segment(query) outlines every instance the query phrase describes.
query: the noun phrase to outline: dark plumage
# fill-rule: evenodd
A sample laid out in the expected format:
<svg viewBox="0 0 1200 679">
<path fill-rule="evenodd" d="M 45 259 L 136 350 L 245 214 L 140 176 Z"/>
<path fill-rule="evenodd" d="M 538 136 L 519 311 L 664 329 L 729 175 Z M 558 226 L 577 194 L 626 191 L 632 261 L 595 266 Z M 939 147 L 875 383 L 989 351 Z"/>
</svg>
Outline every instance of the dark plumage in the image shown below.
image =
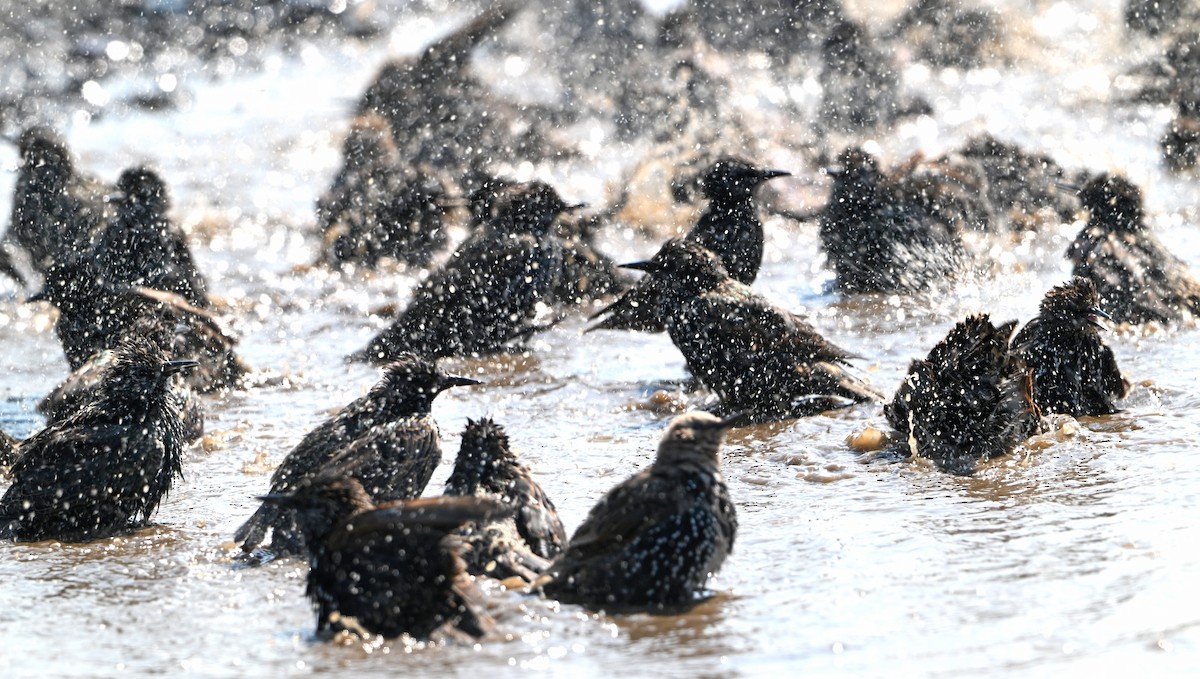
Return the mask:
<svg viewBox="0 0 1200 679">
<path fill-rule="evenodd" d="M 177 294 L 194 306 L 204 308 L 209 306 L 206 281 L 196 266 L 184 235 L 168 218 L 170 204 L 166 184 L 157 173 L 143 166 L 125 170 L 118 179 L 116 215 L 99 233 L 92 251 L 102 276 L 109 284 L 116 286 L 143 286 Z"/>
<path fill-rule="evenodd" d="M 701 188 L 709 203 L 697 224 L 683 237 L 710 250 L 717 255 L 727 271 L 735 280 L 750 285 L 756 278 L 762 261 L 764 238 L 763 227 L 757 216 L 753 198 L 755 189 L 762 183 L 773 178 L 790 175 L 785 171 L 760 168 L 742 159 L 724 158 L 717 161 L 706 170 L 701 179 Z M 593 316 L 604 318 L 591 329 L 624 329 L 655 332 L 663 331 L 665 325 L 660 286 L 650 277 L 622 295 L 619 299 Z"/>
<path fill-rule="evenodd" d="M 624 265 L 649 272 L 661 281 L 668 333 L 685 358 L 692 374 L 720 396 L 722 406 L 726 411 L 752 413 L 758 418 L 800 417 L 859 402 L 882 400 L 882 396 L 835 364 L 847 362 L 853 355 L 823 338 L 804 318 L 778 307 L 743 284 L 731 279 L 712 253 L 697 244 L 678 239 L 669 240 L 651 261 Z"/>
<path fill-rule="evenodd" d="M 291 493 L 301 484 L 332 470 L 352 476 L 361 482 L 373 501 L 380 502 L 418 497 L 423 491 L 441 458 L 439 432 L 431 413 L 432 401 L 447 388 L 480 383 L 475 380 L 446 374 L 431 361 L 412 355 L 405 355 L 388 365 L 381 380 L 367 393 L 309 432 L 283 460 L 271 478 L 271 494 Z M 270 549 L 278 556 L 302 554 L 304 543 L 291 514 L 281 511 L 277 504 L 265 503 L 235 532 L 235 538 L 247 553 L 262 544 L 268 529 L 274 529 Z"/>
<path fill-rule="evenodd" d="M 354 478 L 323 475 L 298 486 L 290 495 L 266 495 L 263 500 L 295 516 L 309 548 L 308 595 L 317 609 L 317 634 L 328 635 L 339 630 L 393 637 L 405 634 L 424 640 L 438 632 L 461 633 L 473 638 L 485 636 L 495 625 L 483 610 L 479 594 L 457 553 L 459 544 L 450 534 L 467 522 L 485 522 L 510 510 L 496 503 L 478 498 L 425 498 L 373 506 L 365 490 Z"/>
<path fill-rule="evenodd" d="M 1200 283 L 1192 276 L 1186 263 L 1173 255 L 1146 227 L 1140 189 L 1123 177 L 1102 173 L 1084 185 L 1078 195 L 1089 213 L 1087 223 L 1067 250 L 1067 257 L 1074 265 L 1073 274 L 1091 280 L 1097 291 L 1101 306 L 1116 322 L 1137 325 L 1152 322 L 1177 325 L 1200 314 Z"/>
<path fill-rule="evenodd" d="M 881 171 L 874 157 L 859 148 L 848 148 L 839 155 L 837 166 L 826 170 L 835 177 L 831 197 L 821 217 L 820 237 L 836 279 L 836 288 L 847 293 L 909 291 L 926 289 L 959 271 L 966 257 L 959 236 L 942 218 L 930 213 L 920 200 L 908 195 Z"/>
<path fill-rule="evenodd" d="M 196 365 L 194 361 L 167 361 L 163 353 L 150 341 L 128 338 L 118 347 L 116 360 L 105 377 L 98 398 L 63 421 L 51 425 L 26 440 L 19 449 L 20 458 L 10 470 L 14 481 L 0 501 L 0 535 L 21 540 L 84 540 L 104 537 L 146 524 L 181 472 L 182 446 L 182 424 L 175 399 L 170 396 L 170 376 Z"/>
<path fill-rule="evenodd" d="M 90 258 L 63 256 L 46 272 L 43 289 L 28 300 L 44 300 L 53 303 L 60 310 L 55 329 L 72 370 L 77 370 L 96 353 L 113 347 L 127 334 L 153 331 L 157 343 L 172 355 L 197 360 L 201 367 L 185 376 L 187 383 L 198 391 L 205 392 L 238 386 L 249 370 L 233 350 L 237 341 L 227 334 L 212 314 L 191 305 L 179 295 L 147 288 L 110 286 Z"/>
<path fill-rule="evenodd" d="M 488 575 L 502 579 L 516 575 L 532 582 L 566 546 L 566 533 L 554 505 L 534 479 L 530 470 L 520 462 L 510 448 L 508 437 L 503 428 L 489 419 L 468 422 L 454 468 L 444 487 L 446 496 L 474 496 L 496 501 L 514 508 L 515 514 L 484 524 L 469 525 L 459 533 L 466 545 L 463 555 L 470 572 L 476 575 Z"/>
<path fill-rule="evenodd" d="M 717 572 L 731 551 L 738 526 L 735 507 L 719 469 L 718 449 L 731 422 L 700 411 L 675 417 L 663 437 L 653 465 L 613 488 L 595 505 L 571 539 L 568 549 L 551 565 L 551 579 L 542 586 L 545 594 L 562 602 L 606 609 L 685 607 L 695 602 L 711 575 Z"/>
<path fill-rule="evenodd" d="M 334 264 L 346 262 L 374 266 L 382 256 L 419 267 L 427 264 L 433 255 L 445 247 L 447 236 L 442 224 L 443 210 L 440 204 L 447 192 L 444 184 L 432 171 L 404 164 L 385 120 L 374 114 L 357 117 L 353 122 L 342 149 L 343 165 L 332 185 L 317 203 L 317 219 L 324 236 L 323 258 Z"/>
<path fill-rule="evenodd" d="M 1053 219 L 1070 221 L 1080 206 L 1076 197 L 1059 189 L 1061 184 L 1070 179 L 1064 169 L 1049 155 L 1029 151 L 1016 144 L 1001 141 L 987 133 L 969 139 L 955 155 L 979 163 L 986 176 L 986 195 L 989 202 L 1007 221 L 1010 227 L 1022 228 L 1034 225 L 1038 222 L 1029 218 L 1044 210 L 1051 211 Z"/>
<path fill-rule="evenodd" d="M 1122 377 L 1111 348 L 1105 344 L 1098 332 L 1108 315 L 1100 307 L 1095 288 L 1090 280 L 1077 277 L 1063 285 L 1051 289 L 1041 302 L 1039 314 L 1018 333 L 1012 344 L 1013 351 L 1025 362 L 1031 383 L 1033 401 L 1042 414 L 1059 413 L 1075 416 L 1096 416 L 1118 412 L 1114 402 L 1124 396 L 1128 385 Z"/>
<path fill-rule="evenodd" d="M 819 74 L 822 96 L 819 112 L 821 126 L 828 130 L 849 134 L 854 134 L 886 127 L 901 117 L 931 113 L 928 102 L 905 97 L 901 94 L 897 69 L 890 54 L 879 48 L 863 26 L 850 20 L 843 20 L 834 24 L 826 35 L 821 50 L 823 66 Z"/>
<path fill-rule="evenodd" d="M 898 432 L 901 452 L 930 459 L 942 470 L 958 474 L 970 474 L 978 461 L 1006 455 L 1035 432 L 1038 423 L 1029 394 L 1022 362 L 1009 352 L 1009 340 L 1016 325 L 1014 321 L 995 327 L 986 314 L 972 315 L 960 322 L 931 350 L 926 359 L 913 362 L 908 374 L 884 411 L 889 424 Z"/>
<path fill-rule="evenodd" d="M 537 311 L 537 305 L 553 292 L 563 268 L 563 245 L 550 229 L 558 215 L 570 208 L 551 187 L 538 181 L 511 191 L 500 199 L 487 226 L 473 234 L 440 269 L 434 271 L 414 290 L 409 305 L 390 327 L 372 339 L 369 345 L 349 358 L 383 364 L 404 351 L 435 357 L 498 354 L 511 342 L 539 329 L 530 322 Z"/>
<path fill-rule="evenodd" d="M 51 131 L 35 126 L 23 133 L 17 141 L 22 164 L 18 174 L 14 192 L 10 225 L 7 237 L 29 253 L 32 266 L 41 274 L 63 254 L 83 252 L 89 248 L 93 234 L 106 220 L 105 197 L 111 189 L 96 181 L 80 176 L 63 141 Z"/>
</svg>

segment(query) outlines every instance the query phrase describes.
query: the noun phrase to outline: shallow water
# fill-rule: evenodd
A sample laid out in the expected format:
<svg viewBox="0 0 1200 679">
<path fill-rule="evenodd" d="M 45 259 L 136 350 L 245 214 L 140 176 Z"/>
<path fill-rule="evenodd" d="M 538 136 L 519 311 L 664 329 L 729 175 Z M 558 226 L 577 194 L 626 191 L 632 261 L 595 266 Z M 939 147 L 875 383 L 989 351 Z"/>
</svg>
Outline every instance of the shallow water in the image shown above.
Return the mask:
<svg viewBox="0 0 1200 679">
<path fill-rule="evenodd" d="M 973 478 L 949 477 L 924 464 L 864 460 L 845 446 L 846 435 L 884 422 L 877 404 L 801 420 L 734 430 L 722 458 L 741 524 L 734 552 L 712 585 L 718 595 L 685 616 L 599 616 L 488 586 L 489 604 L 507 638 L 414 648 L 400 642 L 340 645 L 316 641 L 300 563 L 282 560 L 257 569 L 240 567 L 228 540 L 268 484 L 269 472 L 308 429 L 376 381 L 374 369 L 340 362 L 387 322 L 368 311 L 405 298 L 415 279 L 404 271 L 346 275 L 308 267 L 319 240 L 312 232 L 312 205 L 336 169 L 349 104 L 387 55 L 414 50 L 447 23 L 418 17 L 401 21 L 388 38 L 368 44 L 321 42 L 264 61 L 262 72 L 212 80 L 200 71 L 182 81 L 194 94 L 184 111 L 78 118 L 64 131 L 83 168 L 110 181 L 131 162 L 153 162 L 172 186 L 174 204 L 249 363 L 279 378 L 270 385 L 209 400 L 208 438 L 185 454 L 185 478 L 163 504 L 153 529 L 86 545 L 0 543 L 0 674 L 7 676 L 283 675 L 440 676 L 486 672 L 656 676 L 800 675 L 955 676 L 1183 674 L 1200 664 L 1200 526 L 1200 468 L 1190 460 L 1200 428 L 1200 334 L 1190 331 L 1110 338 L 1133 389 L 1120 415 L 1059 424 L 1011 457 L 984 465 Z M 937 117 L 909 122 L 876 141 L 883 158 L 895 163 L 917 149 L 933 155 L 982 130 L 1048 151 L 1067 167 L 1121 170 L 1145 188 L 1153 226 L 1181 257 L 1200 268 L 1195 179 L 1167 177 L 1158 164 L 1157 139 L 1170 116 L 1165 106 L 1116 106 L 1106 88 L 1112 77 L 1153 51 L 1151 43 L 1127 43 L 1121 34 L 1117 3 L 1001 3 L 1026 34 L 1015 65 L 964 73 L 909 67 L 905 79 L 935 102 Z M 434 406 L 449 464 L 466 418 L 490 415 L 504 425 L 573 530 L 604 490 L 648 463 L 670 413 L 648 404 L 655 390 L 677 391 L 685 375 L 682 359 L 665 336 L 606 333 L 581 334 L 582 315 L 533 340 L 528 355 L 449 362 L 452 369 L 482 376 L 487 386 L 446 392 Z M 804 309 L 831 339 L 865 356 L 856 367 L 885 393 L 898 386 L 909 360 L 921 356 L 965 313 L 990 310 L 996 319 L 1031 317 L 1043 292 L 1070 271 L 1060 254 L 1080 225 L 1064 225 L 1025 243 L 982 244 L 1011 254 L 995 271 L 926 298 L 839 298 L 828 293 L 814 226 L 773 221 L 760 290 L 792 308 Z M 0 377 L 0 428 L 24 436 L 41 424 L 32 406 L 67 372 L 46 306 L 23 304 L 23 292 L 0 280 L 0 339 L 8 349 Z M 543 170 L 570 199 L 597 201 L 628 150 L 600 144 L 595 157 Z M 740 96 L 765 118 L 784 116 L 751 67 Z M 802 202 L 824 179 L 800 165 L 797 179 L 777 182 L 783 197 Z M 0 215 L 8 213 L 17 158 L 0 146 Z M 624 258 L 652 253 L 657 242 L 613 233 L 611 251 Z M 776 164 L 794 157 L 777 135 Z M 436 493 L 449 470 L 446 463 L 429 486 Z"/>
</svg>

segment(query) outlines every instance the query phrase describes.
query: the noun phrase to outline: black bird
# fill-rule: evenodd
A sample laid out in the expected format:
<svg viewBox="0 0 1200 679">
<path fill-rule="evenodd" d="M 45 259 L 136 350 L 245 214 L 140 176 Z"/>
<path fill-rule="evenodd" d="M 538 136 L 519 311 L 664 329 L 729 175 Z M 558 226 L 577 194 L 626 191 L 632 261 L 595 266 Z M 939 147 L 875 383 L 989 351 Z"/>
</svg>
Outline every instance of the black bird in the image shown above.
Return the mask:
<svg viewBox="0 0 1200 679">
<path fill-rule="evenodd" d="M 1067 250 L 1067 257 L 1073 264 L 1073 274 L 1091 280 L 1095 286 L 1102 307 L 1115 322 L 1137 325 L 1153 322 L 1170 325 L 1181 323 L 1200 314 L 1200 284 L 1191 274 L 1187 264 L 1172 254 L 1146 227 L 1140 189 L 1124 177 L 1105 173 L 1093 178 L 1079 190 L 1080 199 L 1089 213 L 1087 223 Z"/>
<path fill-rule="evenodd" d="M 331 470 L 338 470 L 359 480 L 375 502 L 420 497 L 441 458 L 438 428 L 431 414 L 432 401 L 445 389 L 480 383 L 473 379 L 445 374 L 433 361 L 406 354 L 387 366 L 382 379 L 367 393 L 309 432 L 281 463 L 271 478 L 271 494 L 291 493 L 302 483 Z M 262 544 L 268 529 L 273 529 L 271 549 L 277 557 L 302 553 L 304 544 L 291 514 L 281 511 L 277 504 L 265 503 L 235 532 L 235 538 L 247 553 Z"/>
<path fill-rule="evenodd" d="M 170 396 L 171 375 L 195 366 L 195 361 L 171 361 L 150 341 L 131 336 L 117 348 L 117 357 L 104 380 L 98 398 L 66 419 L 44 429 L 20 444 L 19 459 L 10 471 L 14 481 L 0 500 L 0 536 L 22 540 L 88 540 L 112 535 L 147 523 L 181 472 L 183 428 L 175 399 Z"/>
<path fill-rule="evenodd" d="M 460 533 L 466 545 L 463 555 L 470 573 L 503 579 L 516 575 L 531 583 L 566 546 L 566 533 L 554 505 L 534 479 L 530 471 L 510 449 L 508 436 L 502 427 L 489 419 L 468 422 L 454 468 L 444 487 L 446 496 L 473 496 L 497 501 L 514 509 L 516 514 L 484 524 L 469 525 Z"/>
<path fill-rule="evenodd" d="M 986 196 L 991 205 L 1006 218 L 1009 226 L 1015 230 L 1036 226 L 1040 222 L 1035 218 L 1040 212 L 1048 211 L 1052 222 L 1070 221 L 1081 206 L 1076 196 L 1060 189 L 1061 185 L 1072 180 L 1064 168 L 1047 154 L 1026 150 L 1016 143 L 1004 142 L 987 133 L 971 137 L 954 155 L 979 164 L 986 176 Z"/>
<path fill-rule="evenodd" d="M 1023 362 L 1009 351 L 1009 340 L 1016 326 L 1015 320 L 995 327 L 987 314 L 971 315 L 960 322 L 931 350 L 926 359 L 913 362 L 905 379 L 883 411 L 888 422 L 899 433 L 900 453 L 928 458 L 944 471 L 964 475 L 972 473 L 978 461 L 1006 455 L 1035 432 L 1039 421 L 1030 398 Z"/>
<path fill-rule="evenodd" d="M 391 326 L 372 339 L 368 346 L 348 358 L 383 364 L 404 351 L 432 357 L 486 355 L 501 352 L 511 342 L 540 329 L 531 322 L 540 301 L 548 299 L 560 278 L 563 265 L 563 245 L 552 232 L 553 221 L 563 212 L 574 208 L 566 204 L 548 184 L 533 182 L 506 193 L 492 209 L 494 214 L 487 227 L 470 236 L 443 266 L 429 275 L 413 292 L 410 303 Z"/>
<path fill-rule="evenodd" d="M 819 112 L 821 127 L 845 134 L 855 134 L 882 128 L 903 117 L 931 113 L 929 103 L 922 100 L 904 97 L 901 93 L 898 72 L 891 55 L 880 48 L 862 25 L 848 19 L 835 23 L 827 33 L 821 48 L 822 67 L 818 79 L 822 89 L 822 97 Z"/>
<path fill-rule="evenodd" d="M 105 198 L 112 190 L 98 181 L 78 175 L 64 142 L 52 132 L 42 127 L 34 127 L 25 131 L 18 139 L 18 147 L 22 163 L 15 186 L 9 231 L 7 237 L 29 253 L 32 265 L 41 274 L 63 254 L 83 252 L 89 249 L 93 235 L 108 217 Z"/>
<path fill-rule="evenodd" d="M 725 431 L 733 422 L 695 411 L 674 418 L 662 439 L 653 465 L 614 487 L 595 505 L 570 540 L 568 549 L 551 565 L 551 579 L 541 586 L 544 593 L 561 601 L 609 610 L 636 608 L 660 609 L 688 606 L 695 602 L 711 575 L 717 572 L 732 549 L 737 527 L 736 510 L 720 471 L 718 453 Z"/>
<path fill-rule="evenodd" d="M 432 171 L 403 163 L 386 121 L 378 115 L 369 114 L 355 118 L 342 148 L 343 165 L 332 185 L 317 202 L 317 221 L 324 235 L 323 259 L 334 264 L 345 262 L 373 266 L 384 256 L 410 265 L 422 266 L 446 246 L 447 238 L 443 223 L 443 202 L 447 192 L 446 186 Z"/>
<path fill-rule="evenodd" d="M 512 510 L 491 501 L 475 497 L 426 498 L 375 505 L 356 479 L 325 474 L 305 481 L 290 494 L 263 496 L 263 501 L 295 516 L 308 548 L 310 567 L 307 579 L 307 594 L 317 610 L 317 634 L 327 636 L 342 629 L 362 635 L 379 634 L 389 638 L 405 634 L 424 640 L 440 631 L 476 638 L 485 636 L 495 625 L 483 608 L 481 597 L 458 554 L 458 541 L 451 533 L 468 522 L 485 522 Z"/>
<path fill-rule="evenodd" d="M 1099 334 L 1108 315 L 1099 306 L 1099 299 L 1092 281 L 1076 276 L 1066 284 L 1051 289 L 1041 302 L 1039 314 L 1018 333 L 1012 343 L 1012 349 L 1025 363 L 1030 377 L 1033 402 L 1043 414 L 1060 413 L 1076 417 L 1104 415 L 1119 412 L 1114 402 L 1125 396 L 1128 385 L 1122 376 L 1111 348 L 1105 344 Z"/>
<path fill-rule="evenodd" d="M 912 291 L 926 289 L 959 271 L 966 257 L 959 235 L 946 224 L 945 220 L 932 214 L 917 200 L 909 196 L 881 171 L 875 158 L 860 148 L 848 148 L 839 155 L 837 165 L 826 170 L 835 178 L 831 198 L 821 217 L 820 236 L 831 267 L 836 275 L 836 288 L 846 293 Z"/>
<path fill-rule="evenodd" d="M 235 353 L 236 340 L 229 336 L 210 312 L 193 306 L 181 297 L 172 293 L 141 287 L 114 287 L 105 281 L 93 260 L 85 256 L 62 256 L 46 272 L 43 289 L 30 297 L 26 301 L 48 301 L 58 307 L 59 313 L 55 328 L 72 371 L 78 370 L 98 352 L 114 347 L 125 335 L 148 331 L 155 333 L 157 342 L 172 355 L 199 361 L 200 368 L 185 375 L 185 381 L 197 391 L 206 392 L 237 387 L 250 370 Z"/>
<path fill-rule="evenodd" d="M 649 261 L 623 265 L 647 272 L 661 281 L 668 334 L 684 356 L 691 373 L 720 396 L 724 410 L 750 413 L 759 418 L 801 417 L 859 402 L 882 400 L 882 396 L 838 366 L 856 356 L 824 339 L 803 317 L 780 308 L 729 276 L 714 254 L 695 243 L 673 238 Z"/>
<path fill-rule="evenodd" d="M 790 176 L 789 172 L 761 168 L 738 158 L 723 158 L 711 165 L 702 176 L 701 187 L 709 203 L 705 212 L 684 238 L 708 249 L 717 255 L 730 275 L 737 281 L 749 285 L 756 279 L 762 261 L 764 238 L 763 227 L 757 216 L 753 198 L 755 189 L 762 183 L 775 177 Z M 660 333 L 665 328 L 665 317 L 661 297 L 661 286 L 650 276 L 591 318 L 604 318 L 591 329 L 625 329 Z"/>
<path fill-rule="evenodd" d="M 113 286 L 142 286 L 177 294 L 197 308 L 210 307 L 206 282 L 195 263 L 183 232 L 168 218 L 170 203 L 166 184 L 156 172 L 144 167 L 134 167 L 123 172 L 117 182 L 116 215 L 97 236 L 92 252 L 103 278 Z"/>
</svg>

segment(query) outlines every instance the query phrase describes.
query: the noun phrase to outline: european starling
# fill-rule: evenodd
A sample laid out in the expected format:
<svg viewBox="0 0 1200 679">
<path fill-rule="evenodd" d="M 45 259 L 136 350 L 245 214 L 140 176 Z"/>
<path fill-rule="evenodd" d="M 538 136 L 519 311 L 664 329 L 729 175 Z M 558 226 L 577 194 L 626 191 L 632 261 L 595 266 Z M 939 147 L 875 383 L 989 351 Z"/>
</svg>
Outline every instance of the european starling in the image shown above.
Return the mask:
<svg viewBox="0 0 1200 679">
<path fill-rule="evenodd" d="M 72 370 L 77 370 L 97 352 L 113 347 L 124 335 L 149 329 L 157 334 L 165 333 L 169 339 L 155 338 L 171 355 L 191 358 L 199 362 L 200 368 L 185 375 L 185 381 L 197 391 L 204 392 L 236 387 L 250 370 L 233 351 L 236 341 L 226 333 L 212 314 L 189 304 L 179 295 L 148 288 L 113 287 L 104 280 L 93 261 L 88 257 L 63 256 L 46 272 L 43 290 L 27 299 L 49 301 L 60 310 L 55 329 Z"/>
<path fill-rule="evenodd" d="M 52 131 L 35 126 L 24 132 L 17 142 L 22 163 L 15 186 L 8 237 L 28 252 L 33 266 L 41 274 L 56 260 L 65 254 L 83 252 L 89 248 L 94 233 L 106 220 L 105 197 L 111 190 L 97 181 L 82 177 L 75 171 L 73 162 L 65 145 Z"/>
<path fill-rule="evenodd" d="M 263 501 L 294 515 L 307 545 L 310 564 L 307 593 L 317 609 L 317 633 L 326 636 L 340 630 L 393 637 L 405 634 L 423 640 L 440 631 L 461 633 L 474 638 L 485 636 L 495 625 L 482 608 L 481 595 L 466 572 L 452 532 L 468 522 L 485 522 L 511 510 L 482 498 L 426 498 L 375 505 L 356 479 L 325 474 L 308 480 L 286 495 L 264 495 Z"/>
<path fill-rule="evenodd" d="M 1108 316 L 1099 306 L 1099 300 L 1094 286 L 1089 279 L 1077 277 L 1065 284 L 1051 289 L 1041 302 L 1039 314 L 1018 333 L 1012 343 L 1012 350 L 1025 362 L 1032 386 L 1033 402 L 1043 414 L 1060 413 L 1076 417 L 1105 415 L 1118 412 L 1115 401 L 1125 396 L 1128 385 L 1122 377 L 1112 350 L 1100 337 L 1099 332 Z"/>
<path fill-rule="evenodd" d="M 474 496 L 496 501 L 513 508 L 516 514 L 484 524 L 469 525 L 459 533 L 466 545 L 463 555 L 470 573 L 503 579 L 516 575 L 532 582 L 566 546 L 566 534 L 555 507 L 531 474 L 510 449 L 508 437 L 503 428 L 489 419 L 468 422 L 454 468 L 444 487 L 446 496 Z"/>
<path fill-rule="evenodd" d="M 169 361 L 152 342 L 132 336 L 117 346 L 117 357 L 105 377 L 98 397 L 63 421 L 48 426 L 21 444 L 18 460 L 12 469 L 13 482 L 0 501 L 0 535 L 21 540 L 85 540 L 104 537 L 147 523 L 177 476 L 181 476 L 182 424 L 175 399 L 170 396 L 171 375 L 196 365 L 195 361 Z"/>
<path fill-rule="evenodd" d="M 170 208 L 169 197 L 165 183 L 157 173 L 143 166 L 125 170 L 118 179 L 116 215 L 98 235 L 92 252 L 102 277 L 112 286 L 141 286 L 177 294 L 197 308 L 209 307 L 206 282 L 195 263 L 183 233 L 170 220 L 167 214 Z"/>
<path fill-rule="evenodd" d="M 1067 257 L 1073 264 L 1073 274 L 1091 280 L 1097 291 L 1101 306 L 1115 322 L 1136 325 L 1148 323 L 1177 324 L 1200 314 L 1200 282 L 1193 278 L 1186 264 L 1164 247 L 1145 225 L 1140 189 L 1123 177 L 1105 173 L 1094 178 L 1080 189 L 1080 199 L 1089 213 L 1087 223 L 1067 250 Z"/>
<path fill-rule="evenodd" d="M 972 473 L 978 461 L 1006 455 L 1035 432 L 1038 422 L 1029 393 L 1023 363 L 1009 351 L 1009 340 L 1017 323 L 1013 320 L 996 328 L 987 314 L 971 315 L 960 322 L 931 350 L 926 359 L 913 362 L 905 379 L 883 411 L 889 423 L 900 435 L 904 453 L 929 459 L 944 471 L 964 475 Z"/>
<path fill-rule="evenodd" d="M 403 163 L 386 121 L 377 115 L 369 114 L 355 119 L 342 148 L 343 165 L 332 185 L 317 203 L 317 221 L 324 235 L 324 258 L 334 264 L 345 262 L 373 266 L 384 256 L 418 267 L 427 264 L 433 255 L 445 247 L 447 237 L 442 223 L 443 209 L 440 203 L 447 193 L 445 185 L 433 172 L 417 167 L 408 167 Z"/>
<path fill-rule="evenodd" d="M 600 499 L 571 538 L 568 549 L 551 565 L 551 579 L 542 586 L 543 593 L 564 602 L 613 611 L 632 608 L 663 609 L 693 605 L 711 575 L 717 572 L 732 549 L 737 527 L 735 507 L 719 469 L 718 449 L 731 422 L 700 411 L 675 417 L 660 444 L 653 465 L 621 483 Z"/>
<path fill-rule="evenodd" d="M 1079 208 L 1078 198 L 1059 189 L 1062 183 L 1071 179 L 1060 165 L 1048 155 L 1029 151 L 1014 143 L 1003 142 L 987 133 L 970 138 L 954 155 L 979 163 L 986 176 L 986 195 L 990 204 L 1003 212 L 1011 228 L 1020 228 L 1037 223 L 1028 218 L 1044 210 L 1050 211 L 1057 220 L 1070 221 Z"/>
<path fill-rule="evenodd" d="M 352 355 L 349 359 L 385 363 L 404 351 L 432 357 L 487 355 L 502 352 L 509 343 L 539 329 L 530 322 L 540 303 L 552 293 L 563 268 L 563 247 L 551 230 L 554 220 L 569 208 L 551 186 L 535 181 L 506 196 L 493 208 L 494 215 L 487 227 L 468 238 L 442 267 L 433 273 L 414 289 L 409 305 L 391 326 L 372 339 L 368 346 Z"/>
<path fill-rule="evenodd" d="M 748 412 L 759 418 L 801 417 L 856 403 L 882 400 L 882 396 L 837 365 L 855 356 L 824 339 L 803 317 L 780 308 L 728 275 L 714 254 L 695 243 L 673 238 L 649 261 L 623 265 L 645 271 L 661 281 L 668 334 L 684 356 L 693 375 L 720 396 L 722 407 L 729 412 Z"/>
<path fill-rule="evenodd" d="M 821 217 L 820 236 L 831 267 L 836 275 L 836 288 L 846 293 L 909 291 L 926 289 L 958 271 L 965 259 L 965 253 L 958 234 L 948 227 L 944 220 L 931 215 L 919 202 L 905 195 L 880 169 L 874 157 L 859 148 L 848 148 L 838 156 L 838 165 L 826 171 L 835 177 L 831 198 Z"/>
<path fill-rule="evenodd" d="M 431 361 L 406 354 L 387 366 L 382 379 L 367 393 L 309 432 L 281 463 L 271 478 L 271 494 L 291 493 L 302 483 L 333 469 L 358 478 L 374 501 L 382 502 L 420 497 L 441 458 L 438 428 L 431 414 L 432 401 L 445 389 L 480 383 L 476 380 L 447 374 Z M 277 557 L 302 553 L 304 545 L 293 516 L 272 503 L 265 503 L 234 534 L 247 553 L 262 544 L 268 529 L 273 529 L 271 550 Z"/>
<path fill-rule="evenodd" d="M 823 66 L 819 76 L 822 93 L 819 115 L 821 124 L 825 129 L 847 134 L 855 134 L 882 128 L 905 116 L 926 114 L 932 112 L 926 101 L 902 97 L 897 69 L 890 54 L 879 48 L 863 26 L 847 19 L 833 25 L 823 41 L 821 52 Z"/>
<path fill-rule="evenodd" d="M 753 198 L 755 189 L 762 183 L 775 177 L 790 176 L 789 172 L 759 168 L 746 161 L 734 158 L 722 158 L 706 169 L 700 185 L 709 203 L 705 212 L 684 238 L 708 249 L 717 255 L 730 275 L 737 281 L 749 285 L 756 279 L 762 260 L 764 240 L 763 227 L 757 216 Z M 624 294 L 613 303 L 591 317 L 605 317 L 591 329 L 625 329 L 660 333 L 665 328 L 665 311 L 662 303 L 660 286 L 650 277 Z"/>
</svg>

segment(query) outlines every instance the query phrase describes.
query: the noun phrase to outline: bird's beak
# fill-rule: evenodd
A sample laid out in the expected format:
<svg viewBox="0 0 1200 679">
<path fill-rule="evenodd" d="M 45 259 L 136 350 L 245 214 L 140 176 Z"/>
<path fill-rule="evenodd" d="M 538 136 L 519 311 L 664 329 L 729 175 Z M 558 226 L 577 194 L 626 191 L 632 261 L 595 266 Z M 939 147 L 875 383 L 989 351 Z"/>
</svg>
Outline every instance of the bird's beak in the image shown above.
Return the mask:
<svg viewBox="0 0 1200 679">
<path fill-rule="evenodd" d="M 48 292 L 45 289 L 41 289 L 26 297 L 26 302 L 51 302 Z"/>
<path fill-rule="evenodd" d="M 1082 190 L 1080 186 L 1066 182 L 1055 182 L 1054 184 L 1056 188 L 1064 192 L 1072 194 L 1078 194 Z"/>
<path fill-rule="evenodd" d="M 653 261 L 641 261 L 626 263 L 618 265 L 621 268 L 631 269 L 643 271 L 649 273 L 653 273 L 659 269 Z"/>
<path fill-rule="evenodd" d="M 164 363 L 162 369 L 164 374 L 171 375 L 192 369 L 199 366 L 199 362 L 194 360 L 172 360 Z"/>
<path fill-rule="evenodd" d="M 1110 329 L 1112 321 L 1112 317 L 1099 307 L 1093 307 L 1089 312 L 1087 318 L 1088 322 L 1095 327 L 1104 330 Z"/>
<path fill-rule="evenodd" d="M 453 375 L 448 375 L 441 381 L 441 386 L 442 390 L 454 387 L 476 385 L 484 384 L 482 381 L 463 376 Z"/>
<path fill-rule="evenodd" d="M 749 413 L 745 412 L 735 412 L 722 419 L 717 425 L 722 429 L 726 429 L 743 424 L 749 419 Z"/>
<path fill-rule="evenodd" d="M 759 175 L 764 181 L 779 177 L 792 176 L 792 173 L 783 170 L 773 169 L 761 170 Z"/>
<path fill-rule="evenodd" d="M 119 191 L 118 192 L 110 193 L 103 196 L 103 201 L 108 204 L 114 204 L 119 202 L 124 199 L 127 195 L 123 192 Z"/>
<path fill-rule="evenodd" d="M 573 212 L 588 207 L 588 203 L 580 203 L 568 205 L 563 208 L 563 212 L 566 213 Z"/>
<path fill-rule="evenodd" d="M 293 497 L 288 494 L 273 493 L 255 497 L 259 500 L 265 503 L 280 506 L 288 506 L 293 504 Z"/>
</svg>

